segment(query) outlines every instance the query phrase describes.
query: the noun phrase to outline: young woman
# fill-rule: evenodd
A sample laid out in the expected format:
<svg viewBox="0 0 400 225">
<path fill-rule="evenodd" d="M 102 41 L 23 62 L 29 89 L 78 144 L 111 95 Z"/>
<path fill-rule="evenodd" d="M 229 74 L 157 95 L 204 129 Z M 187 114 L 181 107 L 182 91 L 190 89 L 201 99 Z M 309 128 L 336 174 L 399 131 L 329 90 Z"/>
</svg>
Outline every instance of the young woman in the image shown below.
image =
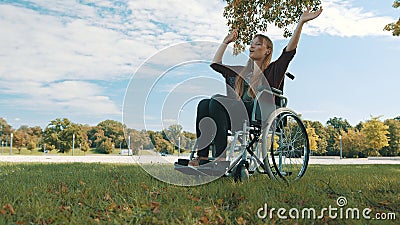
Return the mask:
<svg viewBox="0 0 400 225">
<path fill-rule="evenodd" d="M 227 138 L 228 130 L 239 130 L 244 120 L 248 121 L 252 112 L 254 100 L 257 93 L 257 87 L 264 86 L 266 81 L 272 87 L 279 89 L 282 87 L 284 76 L 290 62 L 294 57 L 304 23 L 319 16 L 322 11 L 322 6 L 318 11 L 312 11 L 309 7 L 301 16 L 299 22 L 288 44 L 283 50 L 279 58 L 275 61 L 271 62 L 273 47 L 272 41 L 266 36 L 258 33 L 253 39 L 249 49 L 249 60 L 246 66 L 228 66 L 222 64 L 222 58 L 228 44 L 235 41 L 238 35 L 237 29 L 233 31 L 225 37 L 222 43 L 215 54 L 211 67 L 225 78 L 227 85 L 227 96 L 214 96 L 210 99 L 205 99 L 199 102 L 197 109 L 196 126 L 196 133 L 198 140 L 198 157 L 188 163 L 191 166 L 196 166 L 208 161 L 209 146 L 212 140 L 214 141 L 216 156 L 222 159 L 225 157 L 225 149 L 227 145 Z M 208 118 L 213 120 L 206 120 Z"/>
</svg>

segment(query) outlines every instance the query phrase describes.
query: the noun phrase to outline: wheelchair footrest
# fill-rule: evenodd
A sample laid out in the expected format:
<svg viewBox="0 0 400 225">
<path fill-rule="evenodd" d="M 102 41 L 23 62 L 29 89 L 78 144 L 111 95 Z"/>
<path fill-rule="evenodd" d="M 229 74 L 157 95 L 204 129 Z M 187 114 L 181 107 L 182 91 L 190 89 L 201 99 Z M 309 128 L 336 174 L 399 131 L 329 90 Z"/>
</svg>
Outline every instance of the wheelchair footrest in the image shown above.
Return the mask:
<svg viewBox="0 0 400 225">
<path fill-rule="evenodd" d="M 187 159 L 178 159 L 178 162 L 175 162 L 174 167 L 174 169 L 179 171 L 185 174 L 191 175 L 210 176 L 221 176 L 225 174 L 228 169 L 230 165 L 230 161 L 215 161 L 201 160 L 205 162 L 200 162 L 200 166 L 192 167 L 194 166 L 188 166 L 189 160 Z"/>
</svg>

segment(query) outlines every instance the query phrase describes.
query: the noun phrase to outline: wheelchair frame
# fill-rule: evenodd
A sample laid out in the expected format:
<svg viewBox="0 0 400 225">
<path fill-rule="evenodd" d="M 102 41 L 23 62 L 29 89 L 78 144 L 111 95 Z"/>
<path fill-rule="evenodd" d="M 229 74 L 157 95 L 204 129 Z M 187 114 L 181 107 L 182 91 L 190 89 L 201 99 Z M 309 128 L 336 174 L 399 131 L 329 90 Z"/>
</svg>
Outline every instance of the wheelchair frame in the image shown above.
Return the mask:
<svg viewBox="0 0 400 225">
<path fill-rule="evenodd" d="M 217 160 L 201 165 L 197 168 L 191 166 L 190 170 L 186 170 L 188 160 L 175 163 L 175 169 L 185 173 L 192 171 L 190 174 L 202 175 L 227 176 L 231 175 L 237 181 L 243 181 L 256 172 L 263 174 L 267 174 L 272 180 L 282 179 L 286 181 L 292 181 L 300 179 L 305 173 L 308 165 L 310 150 L 308 136 L 305 127 L 300 118 L 293 110 L 286 108 L 287 103 L 287 99 L 280 90 L 271 87 L 271 91 L 266 89 L 259 91 L 253 102 L 258 102 L 262 94 L 269 93 L 280 100 L 280 106 L 271 113 L 266 121 L 260 125 L 256 123 L 256 108 L 258 104 L 254 104 L 251 122 L 244 121 L 242 130 L 234 132 L 233 139 L 227 147 L 227 154 L 225 163 Z M 190 160 L 194 159 L 197 146 L 197 140 L 191 151 Z M 210 160 L 214 160 L 215 158 L 210 158 Z M 215 156 L 213 151 L 213 157 Z"/>
</svg>

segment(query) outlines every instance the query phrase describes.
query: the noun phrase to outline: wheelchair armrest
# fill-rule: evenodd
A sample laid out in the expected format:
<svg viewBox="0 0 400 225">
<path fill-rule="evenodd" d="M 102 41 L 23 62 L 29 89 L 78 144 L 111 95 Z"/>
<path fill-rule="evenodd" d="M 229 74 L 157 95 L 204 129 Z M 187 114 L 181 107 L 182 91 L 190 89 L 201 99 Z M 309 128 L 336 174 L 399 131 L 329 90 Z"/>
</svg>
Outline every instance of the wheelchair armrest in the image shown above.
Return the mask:
<svg viewBox="0 0 400 225">
<path fill-rule="evenodd" d="M 262 89 L 259 89 L 257 94 L 254 100 L 256 101 L 260 98 L 262 94 L 267 93 L 268 93 L 276 97 L 278 97 L 282 99 L 287 100 L 287 99 L 284 95 L 283 97 L 283 92 L 281 90 L 271 87 L 271 90 L 268 89 L 264 87 L 260 88 Z"/>
<path fill-rule="evenodd" d="M 254 99 L 251 121 L 257 121 L 256 118 L 256 114 L 258 103 L 259 100 L 262 95 L 266 93 L 272 95 L 281 99 L 284 103 L 283 105 L 285 106 L 287 102 L 287 98 L 281 94 L 283 94 L 284 93 L 280 90 L 272 87 L 270 91 L 269 89 L 264 87 L 260 87 L 257 94 Z"/>
</svg>

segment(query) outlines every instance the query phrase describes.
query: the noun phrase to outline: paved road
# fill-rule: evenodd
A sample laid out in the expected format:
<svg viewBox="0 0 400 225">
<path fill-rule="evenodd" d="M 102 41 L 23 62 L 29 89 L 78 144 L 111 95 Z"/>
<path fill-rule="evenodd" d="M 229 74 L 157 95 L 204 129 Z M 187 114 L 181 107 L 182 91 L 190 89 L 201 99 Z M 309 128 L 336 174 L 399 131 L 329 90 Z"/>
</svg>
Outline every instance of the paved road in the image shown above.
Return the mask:
<svg viewBox="0 0 400 225">
<path fill-rule="evenodd" d="M 109 156 L 100 155 L 78 156 L 69 156 L 47 155 L 37 156 L 19 155 L 15 155 L 9 156 L 0 156 L 0 162 L 29 162 L 52 163 L 73 163 L 77 162 L 88 163 L 114 163 L 137 164 L 139 163 L 144 164 L 152 163 L 161 164 L 171 164 L 177 161 L 178 157 L 176 156 L 168 156 L 164 157 L 160 156 L 145 155 L 141 156 L 117 156 L 113 155 Z M 319 157 L 315 156 L 310 158 L 309 164 L 379 164 L 400 164 L 400 157 L 377 157 L 358 159 L 341 159 L 338 157 Z M 179 158 L 187 158 L 185 155 Z"/>
</svg>

